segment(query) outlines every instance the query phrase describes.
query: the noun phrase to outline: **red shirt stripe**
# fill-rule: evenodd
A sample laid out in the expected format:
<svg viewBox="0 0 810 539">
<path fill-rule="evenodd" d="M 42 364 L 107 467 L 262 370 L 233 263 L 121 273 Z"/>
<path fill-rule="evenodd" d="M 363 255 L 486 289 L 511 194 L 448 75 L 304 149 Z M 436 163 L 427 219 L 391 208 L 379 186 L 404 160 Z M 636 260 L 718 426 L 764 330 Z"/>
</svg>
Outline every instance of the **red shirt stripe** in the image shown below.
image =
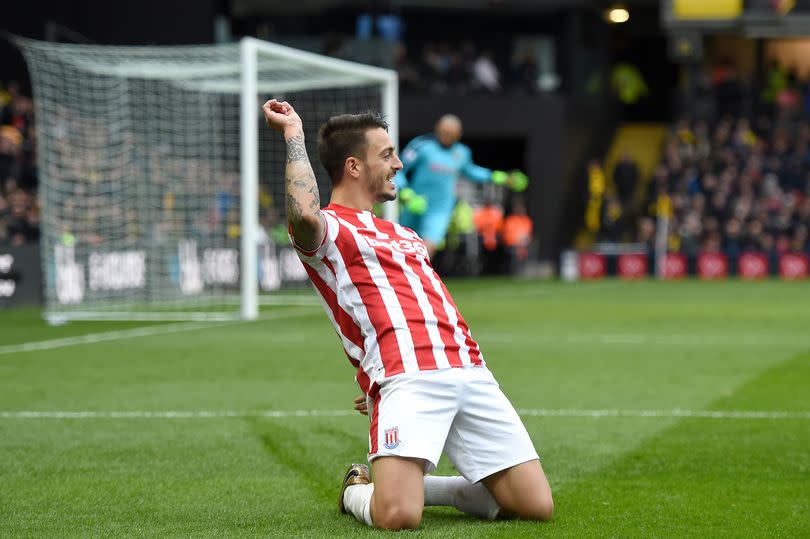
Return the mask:
<svg viewBox="0 0 810 539">
<path fill-rule="evenodd" d="M 413 289 L 404 272 L 400 263 L 395 260 L 394 251 L 389 249 L 381 249 L 376 251 L 378 261 L 385 274 L 388 281 L 396 292 L 397 298 L 402 310 L 412 337 L 417 364 L 420 370 L 434 370 L 438 368 L 433 354 L 434 345 L 427 331 L 425 315 L 422 311 Z M 355 214 L 345 219 L 359 229 L 365 226 Z M 388 234 L 379 229 L 381 233 L 386 234 L 390 238 L 396 234 Z M 407 258 L 403 256 L 404 262 L 407 266 Z M 384 223 L 384 220 L 376 220 L 380 223 Z"/>
<path fill-rule="evenodd" d="M 361 350 L 364 351 L 365 345 L 360 329 L 345 310 L 341 308 L 338 302 L 336 294 L 332 291 L 328 285 L 311 266 L 305 264 L 305 269 L 312 282 L 329 307 L 338 326 L 340 333 Z"/>
<path fill-rule="evenodd" d="M 359 293 L 366 310 L 370 321 L 374 328 L 386 377 L 405 372 L 399 344 L 393 323 L 377 286 L 373 279 L 354 237 L 348 229 L 342 226 L 334 243 L 343 256 L 343 260 L 352 282 Z"/>
<path fill-rule="evenodd" d="M 425 274 L 420 261 L 406 257 L 406 262 L 413 272 L 419 277 L 424 292 L 432 309 L 434 315 L 436 319 L 436 326 L 442 342 L 444 346 L 444 352 L 447 357 L 451 367 L 461 367 L 463 366 L 459 353 L 458 346 L 453 337 L 454 331 L 454 327 L 447 319 L 441 297 L 437 293 Z M 381 231 L 393 236 L 396 235 L 396 229 L 393 222 L 383 220 L 379 220 L 379 226 Z M 431 267 L 429 259 L 426 264 Z"/>
<path fill-rule="evenodd" d="M 379 394 L 375 394 L 372 399 L 372 405 L 370 423 L 370 449 L 369 454 L 371 455 L 376 454 L 378 450 L 379 434 L 378 423 L 379 425 L 379 405 L 381 400 Z"/>
<path fill-rule="evenodd" d="M 464 366 L 468 361 L 475 365 L 483 365 L 483 358 L 478 347 L 446 288 L 430 266 L 424 242 L 413 232 L 391 222 L 373 217 L 371 213 L 332 204 L 323 210 L 328 230 L 322 244 L 314 252 L 298 252 L 316 289 L 321 296 L 339 335 L 343 337 L 347 355 L 357 370 L 357 382 L 367 395 L 384 379 L 405 372 Z M 362 352 L 362 359 L 357 362 L 358 350 Z"/>
<path fill-rule="evenodd" d="M 483 363 L 478 345 L 472 338 L 471 334 L 467 325 L 460 313 L 454 302 L 449 300 L 451 305 L 455 312 L 458 322 L 459 327 L 461 328 L 465 338 L 465 344 L 469 347 L 470 361 L 476 365 L 480 365 Z M 443 282 L 439 281 L 442 289 L 446 297 L 450 298 L 449 292 Z"/>
</svg>

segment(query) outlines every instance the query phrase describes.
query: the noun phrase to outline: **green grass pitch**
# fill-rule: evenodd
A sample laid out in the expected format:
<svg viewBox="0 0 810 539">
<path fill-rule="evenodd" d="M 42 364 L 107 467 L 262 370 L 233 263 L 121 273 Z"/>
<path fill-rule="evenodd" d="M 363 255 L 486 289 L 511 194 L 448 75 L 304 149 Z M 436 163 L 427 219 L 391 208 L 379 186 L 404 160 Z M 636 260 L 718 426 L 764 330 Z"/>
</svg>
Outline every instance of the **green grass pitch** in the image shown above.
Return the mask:
<svg viewBox="0 0 810 539">
<path fill-rule="evenodd" d="M 449 286 L 502 387 L 521 413 L 538 449 L 555 494 L 556 514 L 551 524 L 476 521 L 450 509 L 427 508 L 417 537 L 810 537 L 810 284 L 773 282 L 676 283 L 607 281 L 598 283 L 519 282 L 496 280 L 450 281 Z M 0 311 L 0 537 L 384 537 L 337 512 L 337 487 L 348 463 L 365 460 L 368 419 L 349 413 L 356 390 L 351 369 L 322 310 L 317 306 L 274 307 L 263 314 L 283 317 L 246 323 L 181 326 L 162 324 L 132 335 L 124 332 L 148 324 L 84 322 L 48 328 L 33 310 Z M 110 340 L 80 344 L 71 339 L 54 348 L 34 350 L 22 344 L 118 331 Z M 298 410 L 327 413 L 297 416 L 284 413 Z M 444 460 L 438 473 L 453 473 Z"/>
</svg>

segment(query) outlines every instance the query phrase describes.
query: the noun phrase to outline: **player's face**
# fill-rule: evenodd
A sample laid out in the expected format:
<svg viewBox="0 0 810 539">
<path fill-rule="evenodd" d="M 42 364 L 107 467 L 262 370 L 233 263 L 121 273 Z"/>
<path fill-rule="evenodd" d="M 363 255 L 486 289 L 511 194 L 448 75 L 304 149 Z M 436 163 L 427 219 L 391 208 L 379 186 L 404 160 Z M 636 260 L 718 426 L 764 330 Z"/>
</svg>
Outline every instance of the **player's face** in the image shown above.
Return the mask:
<svg viewBox="0 0 810 539">
<path fill-rule="evenodd" d="M 367 183 L 369 190 L 377 202 L 395 200 L 397 193 L 393 180 L 398 171 L 402 169 L 403 165 L 395 151 L 390 135 L 382 127 L 367 131 L 366 136 L 368 143 L 368 147 L 365 162 L 367 169 Z"/>
</svg>

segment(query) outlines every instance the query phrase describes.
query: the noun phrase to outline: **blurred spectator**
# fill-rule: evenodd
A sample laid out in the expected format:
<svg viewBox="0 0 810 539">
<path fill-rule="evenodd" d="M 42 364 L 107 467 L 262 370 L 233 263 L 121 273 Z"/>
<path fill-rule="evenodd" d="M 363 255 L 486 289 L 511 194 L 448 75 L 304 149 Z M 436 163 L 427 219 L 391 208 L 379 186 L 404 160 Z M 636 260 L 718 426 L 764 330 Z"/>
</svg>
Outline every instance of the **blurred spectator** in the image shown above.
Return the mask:
<svg viewBox="0 0 810 539">
<path fill-rule="evenodd" d="M 471 79 L 468 65 L 462 52 L 456 51 L 450 53 L 446 79 L 448 87 L 453 89 L 454 93 L 465 94 L 469 92 L 470 86 L 474 83 Z"/>
<path fill-rule="evenodd" d="M 732 62 L 728 60 L 724 60 L 717 65 L 712 74 L 712 79 L 717 115 L 722 116 L 729 114 L 735 116 L 742 112 L 745 91 L 743 84 L 735 67 Z"/>
<path fill-rule="evenodd" d="M 802 224 L 795 227 L 793 236 L 791 240 L 791 245 L 790 250 L 795 253 L 802 254 L 806 254 L 810 255 L 810 242 L 808 242 L 808 226 Z"/>
<path fill-rule="evenodd" d="M 703 231 L 703 224 L 700 216 L 695 213 L 689 213 L 685 218 L 678 229 L 678 233 L 681 252 L 693 256 L 697 254 L 701 247 L 701 243 L 704 236 Z"/>
<path fill-rule="evenodd" d="M 532 240 L 533 230 L 533 223 L 527 213 L 525 205 L 520 198 L 515 197 L 513 201 L 511 211 L 504 220 L 502 233 L 504 246 L 509 256 L 510 264 L 510 273 L 519 273 L 522 267 L 528 259 L 529 254 L 528 250 Z"/>
<path fill-rule="evenodd" d="M 473 86 L 477 89 L 490 93 L 498 93 L 501 89 L 501 75 L 499 70 L 494 61 L 492 52 L 486 49 L 476 58 L 473 64 Z"/>
<path fill-rule="evenodd" d="M 605 197 L 602 207 L 601 224 L 599 237 L 601 241 L 610 242 L 620 242 L 622 239 L 623 226 L 622 219 L 623 215 L 622 206 L 619 201 L 615 196 L 610 195 Z"/>
<path fill-rule="evenodd" d="M 616 187 L 616 193 L 621 210 L 621 220 L 618 224 L 619 229 L 616 233 L 621 239 L 632 225 L 636 218 L 637 209 L 636 206 L 636 190 L 640 181 L 641 177 L 637 163 L 632 153 L 625 151 L 619 160 L 613 168 L 613 183 Z"/>
<path fill-rule="evenodd" d="M 602 208 L 606 185 L 605 176 L 601 161 L 594 159 L 588 165 L 587 173 L 588 177 L 588 200 L 585 212 L 585 225 L 588 230 L 592 232 L 598 232 L 601 225 Z"/>
<path fill-rule="evenodd" d="M 615 65 L 612 69 L 611 74 L 611 86 L 621 102 L 626 105 L 631 105 L 636 103 L 641 99 L 649 94 L 649 89 L 639 69 L 635 65 L 624 62 Z"/>
<path fill-rule="evenodd" d="M 501 233 L 504 221 L 503 211 L 500 206 L 490 200 L 485 203 L 485 205 L 474 213 L 474 223 L 481 239 L 482 246 L 485 251 L 495 251 L 498 246 L 500 233 Z"/>
<path fill-rule="evenodd" d="M 644 246 L 648 254 L 654 253 L 655 249 L 655 231 L 656 233 L 655 221 L 650 217 L 645 216 L 639 219 L 638 224 L 636 242 Z"/>
<path fill-rule="evenodd" d="M 481 267 L 483 273 L 501 273 L 503 264 L 503 244 L 500 237 L 503 230 L 504 219 L 503 210 L 492 198 L 486 200 L 484 206 L 474 212 L 474 223 L 480 239 L 481 253 L 480 251 Z"/>
<path fill-rule="evenodd" d="M 21 93 L 18 83 L 11 81 L 6 86 L 6 90 L 0 93 L 0 244 L 20 245 L 38 240 L 39 236 L 38 212 L 36 198 L 37 181 L 36 156 L 36 142 L 33 121 L 33 107 L 31 99 Z"/>
<path fill-rule="evenodd" d="M 425 75 L 429 81 L 429 88 L 432 93 L 445 93 L 448 89 L 447 75 L 449 71 L 450 63 L 449 47 L 445 44 L 435 44 L 431 42 L 426 42 L 423 49 L 422 62 L 425 67 Z"/>
<path fill-rule="evenodd" d="M 633 199 L 637 185 L 639 181 L 639 167 L 632 155 L 628 152 L 624 152 L 622 156 L 615 166 L 613 173 L 613 179 L 621 205 L 625 210 L 629 210 L 633 204 Z"/>
<path fill-rule="evenodd" d="M 421 44 L 421 54 L 419 58 L 411 58 L 404 43 L 399 42 L 394 45 L 394 65 L 399 75 L 401 91 L 427 91 L 433 94 L 443 94 L 447 93 L 464 94 L 472 92 L 491 94 L 510 92 L 527 95 L 537 94 L 540 75 L 537 57 L 533 49 L 524 47 L 516 48 L 510 63 L 499 61 L 501 57 L 507 57 L 508 51 L 501 49 L 495 50 L 488 48 L 478 49 L 474 41 L 467 39 L 457 42 L 445 41 L 426 41 Z M 559 86 L 559 81 L 555 78 L 553 86 Z"/>
<path fill-rule="evenodd" d="M 19 84 L 15 81 L 12 81 L 7 84 L 8 101 L 0 111 L 0 125 L 9 125 L 14 127 L 20 131 L 23 135 L 27 135 L 28 128 L 33 125 L 33 105 L 32 101 L 29 97 L 22 95 Z"/>
<path fill-rule="evenodd" d="M 424 89 L 425 85 L 417 67 L 409 58 L 407 49 L 404 43 L 397 41 L 394 45 L 394 67 L 398 73 L 399 83 L 402 90 L 415 90 Z"/>
<path fill-rule="evenodd" d="M 7 180 L 9 178 L 16 180 L 19 176 L 21 171 L 22 143 L 22 135 L 18 129 L 9 125 L 4 125 L 0 127 L 0 179 Z"/>
<path fill-rule="evenodd" d="M 532 49 L 523 49 L 516 53 L 513 58 L 511 68 L 511 83 L 515 91 L 518 93 L 531 95 L 537 93 L 538 89 L 539 69 L 536 55 Z"/>
<path fill-rule="evenodd" d="M 9 202 L 10 210 L 7 223 L 7 234 L 10 240 L 11 245 L 17 246 L 40 239 L 36 213 L 29 196 L 21 188 L 13 192 L 9 198 Z"/>
<path fill-rule="evenodd" d="M 743 252 L 743 247 L 742 228 L 740 220 L 733 218 L 727 221 L 725 225 L 724 236 L 722 240 L 722 251 L 730 258 L 736 259 Z"/>
<path fill-rule="evenodd" d="M 787 87 L 788 81 L 788 73 L 776 60 L 772 60 L 765 77 L 765 87 L 762 93 L 762 101 L 767 104 L 772 105 L 776 103 L 778 95 Z"/>
</svg>

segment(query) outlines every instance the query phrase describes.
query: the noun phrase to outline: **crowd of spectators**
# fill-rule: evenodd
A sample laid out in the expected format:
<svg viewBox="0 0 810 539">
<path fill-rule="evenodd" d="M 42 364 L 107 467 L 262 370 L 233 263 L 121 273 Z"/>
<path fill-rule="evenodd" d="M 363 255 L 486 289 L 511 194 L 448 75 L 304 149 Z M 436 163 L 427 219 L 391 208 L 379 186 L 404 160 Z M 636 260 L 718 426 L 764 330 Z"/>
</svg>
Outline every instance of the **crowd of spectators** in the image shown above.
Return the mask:
<svg viewBox="0 0 810 539">
<path fill-rule="evenodd" d="M 667 131 L 660 162 L 645 185 L 637 164 L 630 152 L 623 155 L 612 171 L 613 185 L 608 185 L 602 164 L 595 160 L 588 166 L 589 198 L 584 218 L 585 225 L 597 241 L 612 243 L 637 241 L 651 253 L 655 251 L 659 240 L 660 217 L 667 217 L 666 250 L 692 258 L 703 252 L 723 253 L 732 262 L 745 252 L 761 253 L 774 260 L 784 253 L 810 254 L 810 85 L 773 64 L 761 86 L 743 81 L 725 64 L 712 72 L 711 85 L 701 98 L 702 102 L 672 124 Z"/>
<path fill-rule="evenodd" d="M 451 93 L 457 95 L 510 93 L 515 94 L 533 95 L 541 91 L 545 79 L 541 78 L 536 52 L 530 47 L 516 47 L 511 56 L 487 47 L 479 47 L 471 39 L 458 42 L 436 41 L 425 41 L 418 52 L 409 51 L 403 42 L 396 43 L 394 53 L 394 66 L 398 73 L 402 92 L 425 92 L 433 94 Z"/>
<path fill-rule="evenodd" d="M 10 245 L 18 246 L 37 241 L 39 237 L 39 211 L 37 195 L 36 141 L 36 135 L 33 120 L 33 108 L 31 99 L 22 93 L 19 84 L 14 82 L 4 83 L 0 82 L 0 246 Z"/>
<path fill-rule="evenodd" d="M 197 149 L 155 140 L 163 117 L 159 114 L 146 114 L 134 131 L 123 133 L 115 124 L 65 105 L 58 105 L 51 111 L 46 133 L 50 151 L 47 170 L 54 183 L 48 195 L 59 198 L 45 201 L 52 204 L 50 217 L 58 243 L 69 247 L 92 248 L 104 245 L 119 248 L 135 248 L 146 244 L 176 246 L 179 240 L 189 239 L 218 244 L 239 238 L 238 173 L 221 170 L 221 161 L 199 154 Z M 22 178 L 30 177 L 21 189 L 16 181 L 6 182 L 15 189 L 13 197 L 27 201 L 30 235 L 23 240 L 12 238 L 13 245 L 38 238 L 35 176 L 23 173 Z M 36 166 L 22 152 L 20 159 L 24 162 L 21 170 Z M 152 214 L 143 213 L 148 208 Z"/>
<path fill-rule="evenodd" d="M 692 256 L 700 252 L 721 252 L 733 260 L 744 252 L 761 252 L 772 258 L 784 253 L 810 253 L 810 116 L 804 106 L 808 92 L 796 81 L 774 89 L 765 87 L 757 112 L 750 116 L 725 114 L 713 122 L 701 119 L 681 118 L 671 128 L 666 140 L 662 159 L 649 184 L 638 228 L 638 240 L 652 247 L 655 235 L 655 219 L 661 211 L 670 214 L 668 250 Z M 667 197 L 667 204 L 659 204 L 663 197 Z"/>
</svg>

